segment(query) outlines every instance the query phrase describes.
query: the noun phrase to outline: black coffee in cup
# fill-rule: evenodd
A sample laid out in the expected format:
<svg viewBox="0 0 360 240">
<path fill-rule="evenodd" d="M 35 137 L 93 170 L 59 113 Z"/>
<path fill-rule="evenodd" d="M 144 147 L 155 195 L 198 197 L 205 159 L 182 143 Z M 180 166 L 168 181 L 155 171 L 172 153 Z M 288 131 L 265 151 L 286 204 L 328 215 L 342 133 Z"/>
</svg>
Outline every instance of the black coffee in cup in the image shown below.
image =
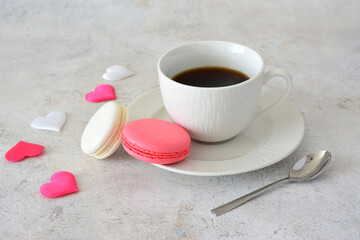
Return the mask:
<svg viewBox="0 0 360 240">
<path fill-rule="evenodd" d="M 193 68 L 177 74 L 171 79 L 182 84 L 198 87 L 221 87 L 233 85 L 244 82 L 250 78 L 247 75 L 239 71 L 233 69 L 221 67 L 202 67 L 198 68 Z"/>
</svg>

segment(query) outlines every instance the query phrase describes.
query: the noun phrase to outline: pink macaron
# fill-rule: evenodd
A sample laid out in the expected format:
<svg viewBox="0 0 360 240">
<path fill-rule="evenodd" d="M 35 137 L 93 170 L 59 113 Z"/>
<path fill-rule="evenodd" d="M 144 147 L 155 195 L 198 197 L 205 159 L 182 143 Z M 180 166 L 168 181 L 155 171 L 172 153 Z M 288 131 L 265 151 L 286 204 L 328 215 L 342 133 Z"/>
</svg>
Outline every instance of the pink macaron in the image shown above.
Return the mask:
<svg viewBox="0 0 360 240">
<path fill-rule="evenodd" d="M 185 159 L 190 153 L 190 148 L 191 140 L 189 134 L 180 126 L 174 123 L 157 119 L 140 119 L 128 123 L 124 128 L 123 133 L 123 146 L 126 152 L 137 159 L 150 163 L 157 164 L 171 164 Z"/>
</svg>

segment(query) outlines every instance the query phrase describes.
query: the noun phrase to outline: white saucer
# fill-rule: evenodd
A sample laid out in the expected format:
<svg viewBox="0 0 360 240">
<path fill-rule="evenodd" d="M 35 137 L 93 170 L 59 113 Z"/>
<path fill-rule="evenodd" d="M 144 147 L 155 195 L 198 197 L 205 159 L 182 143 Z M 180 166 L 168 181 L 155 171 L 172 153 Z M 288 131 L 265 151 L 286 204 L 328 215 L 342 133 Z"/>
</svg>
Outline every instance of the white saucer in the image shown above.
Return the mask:
<svg viewBox="0 0 360 240">
<path fill-rule="evenodd" d="M 171 171 L 183 174 L 202 176 L 219 176 L 237 174 L 251 171 L 263 168 L 273 164 L 283 159 L 293 152 L 299 145 L 303 139 L 305 127 L 303 117 L 290 100 L 285 100 L 282 104 L 265 116 L 253 122 L 241 133 L 237 136 L 227 141 L 219 143 L 204 143 L 193 140 L 191 144 L 191 152 L 188 158 L 178 163 L 167 165 L 163 165 L 153 164 L 156 166 Z M 153 118 L 171 121 L 163 105 L 160 89 L 158 88 L 148 92 L 134 100 L 128 107 L 130 114 L 130 121 L 143 118 Z M 260 102 L 260 106 L 266 105 L 277 93 L 264 86 Z"/>
</svg>

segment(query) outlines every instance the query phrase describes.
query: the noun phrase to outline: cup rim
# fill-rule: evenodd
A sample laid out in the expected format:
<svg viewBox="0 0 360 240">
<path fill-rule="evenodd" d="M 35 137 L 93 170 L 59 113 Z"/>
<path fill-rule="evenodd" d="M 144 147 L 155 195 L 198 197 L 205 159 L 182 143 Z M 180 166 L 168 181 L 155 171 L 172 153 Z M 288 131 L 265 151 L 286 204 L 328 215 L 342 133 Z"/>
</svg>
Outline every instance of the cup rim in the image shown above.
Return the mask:
<svg viewBox="0 0 360 240">
<path fill-rule="evenodd" d="M 254 81 L 254 79 L 258 78 L 258 76 L 262 74 L 264 70 L 264 61 L 260 54 L 256 51 L 242 44 L 237 43 L 233 42 L 217 40 L 203 40 L 199 41 L 195 41 L 182 44 L 176 46 L 170 49 L 161 55 L 157 63 L 157 66 L 158 72 L 162 74 L 166 79 L 171 81 L 173 84 L 182 86 L 183 87 L 198 89 L 202 89 L 210 91 L 210 90 L 223 89 L 235 88 L 236 87 L 245 85 L 250 84 L 250 82 Z M 203 44 L 206 43 L 221 43 L 232 44 L 240 46 L 246 48 L 251 51 L 255 53 L 259 58 L 261 62 L 261 68 L 256 74 L 245 81 L 235 84 L 227 86 L 213 87 L 205 87 L 193 86 L 177 82 L 173 80 L 164 74 L 160 67 L 161 62 L 165 56 L 178 48 L 180 48 L 186 46 L 194 45 L 199 44 Z"/>
</svg>

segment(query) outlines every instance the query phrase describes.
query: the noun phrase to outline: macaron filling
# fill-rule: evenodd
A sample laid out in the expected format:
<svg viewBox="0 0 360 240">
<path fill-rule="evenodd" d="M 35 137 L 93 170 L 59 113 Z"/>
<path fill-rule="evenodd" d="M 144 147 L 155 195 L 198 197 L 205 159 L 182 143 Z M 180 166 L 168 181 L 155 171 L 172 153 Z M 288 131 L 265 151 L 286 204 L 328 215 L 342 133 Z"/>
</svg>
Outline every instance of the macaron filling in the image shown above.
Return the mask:
<svg viewBox="0 0 360 240">
<path fill-rule="evenodd" d="M 183 159 L 187 157 L 190 153 L 190 147 L 184 150 L 176 152 L 169 152 L 171 153 L 163 152 L 156 152 L 149 150 L 145 149 L 138 145 L 130 142 L 126 137 L 123 137 L 123 146 L 132 152 L 137 154 L 146 158 L 155 159 L 162 159 L 160 160 L 172 159 L 176 158 L 177 159 Z"/>
</svg>

